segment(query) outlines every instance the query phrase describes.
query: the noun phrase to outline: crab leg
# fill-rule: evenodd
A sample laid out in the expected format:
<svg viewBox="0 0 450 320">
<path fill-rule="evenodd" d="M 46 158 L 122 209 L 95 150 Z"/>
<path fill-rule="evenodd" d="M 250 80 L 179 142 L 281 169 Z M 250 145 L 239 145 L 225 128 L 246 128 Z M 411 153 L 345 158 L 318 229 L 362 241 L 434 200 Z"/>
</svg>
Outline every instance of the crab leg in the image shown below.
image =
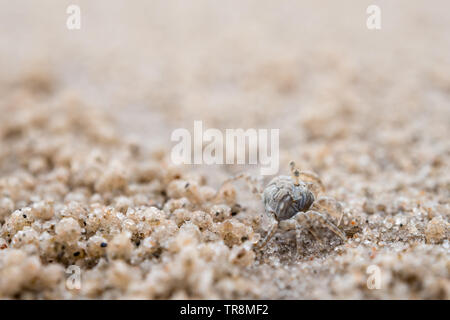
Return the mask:
<svg viewBox="0 0 450 320">
<path fill-rule="evenodd" d="M 312 214 L 321 218 L 325 223 L 325 224 L 328 228 L 330 230 L 336 234 L 338 236 L 344 241 L 346 240 L 344 233 L 324 216 L 323 214 L 316 211 L 310 210 L 311 211 L 304 212 L 300 212 L 295 216 L 304 216 L 308 218 L 308 214 Z"/>
<path fill-rule="evenodd" d="M 275 232 L 278 228 L 278 224 L 279 224 L 278 220 L 277 220 L 274 212 L 270 212 L 272 219 L 273 222 L 272 225 L 267 234 L 261 243 L 255 246 L 258 249 L 263 248 L 273 236 Z"/>
</svg>

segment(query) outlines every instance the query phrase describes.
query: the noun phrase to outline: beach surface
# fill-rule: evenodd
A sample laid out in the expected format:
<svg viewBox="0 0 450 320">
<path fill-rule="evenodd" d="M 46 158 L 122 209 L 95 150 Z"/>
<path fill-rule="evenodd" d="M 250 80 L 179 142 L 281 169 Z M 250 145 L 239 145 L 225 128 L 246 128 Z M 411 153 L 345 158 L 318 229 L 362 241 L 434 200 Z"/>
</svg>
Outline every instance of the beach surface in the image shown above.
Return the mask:
<svg viewBox="0 0 450 320">
<path fill-rule="evenodd" d="M 381 30 L 369 30 L 366 26 L 368 1 L 223 1 L 78 1 L 81 11 L 81 30 L 67 30 L 66 1 L 0 1 L 0 299 L 450 299 L 450 25 L 448 1 L 375 1 L 381 10 Z M 279 129 L 279 175 L 288 175 L 291 159 L 302 169 L 317 173 L 326 188 L 319 194 L 329 200 L 322 213 L 346 235 L 339 239 L 319 218 L 301 220 L 302 233 L 279 230 L 263 249 L 254 246 L 267 233 L 271 222 L 260 199 L 243 180 L 221 185 L 226 180 L 244 171 L 265 186 L 273 176 L 260 176 L 259 166 L 229 165 L 174 165 L 171 159 L 171 133 L 179 127 L 192 131 L 195 121 L 202 121 L 204 129 Z"/>
</svg>

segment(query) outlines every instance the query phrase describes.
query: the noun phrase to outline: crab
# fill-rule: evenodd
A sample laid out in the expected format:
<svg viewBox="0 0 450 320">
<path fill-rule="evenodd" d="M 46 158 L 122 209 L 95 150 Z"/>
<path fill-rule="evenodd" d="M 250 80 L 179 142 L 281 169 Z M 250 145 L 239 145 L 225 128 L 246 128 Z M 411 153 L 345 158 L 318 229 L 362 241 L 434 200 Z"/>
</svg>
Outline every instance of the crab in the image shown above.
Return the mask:
<svg viewBox="0 0 450 320">
<path fill-rule="evenodd" d="M 257 186 L 255 179 L 244 173 L 236 176 L 225 181 L 222 186 L 233 181 L 244 178 L 252 188 L 253 193 L 259 196 L 262 200 L 264 204 L 265 212 L 271 219 L 272 223 L 266 235 L 260 243 L 255 244 L 256 249 L 263 249 L 278 229 L 285 231 L 295 230 L 297 247 L 299 247 L 298 240 L 306 225 L 307 231 L 311 233 L 315 239 L 322 243 L 321 239 L 314 230 L 311 224 L 311 217 L 316 217 L 323 221 L 324 225 L 345 242 L 346 239 L 344 232 L 338 229 L 343 215 L 340 211 L 340 206 L 338 202 L 331 198 L 318 195 L 324 192 L 324 185 L 318 176 L 314 173 L 305 171 L 301 171 L 296 167 L 295 162 L 291 161 L 290 166 L 291 176 L 281 175 L 273 178 L 267 185 L 264 190 Z M 337 225 L 330 221 L 327 216 L 330 212 L 335 215 L 340 215 L 339 221 Z"/>
</svg>

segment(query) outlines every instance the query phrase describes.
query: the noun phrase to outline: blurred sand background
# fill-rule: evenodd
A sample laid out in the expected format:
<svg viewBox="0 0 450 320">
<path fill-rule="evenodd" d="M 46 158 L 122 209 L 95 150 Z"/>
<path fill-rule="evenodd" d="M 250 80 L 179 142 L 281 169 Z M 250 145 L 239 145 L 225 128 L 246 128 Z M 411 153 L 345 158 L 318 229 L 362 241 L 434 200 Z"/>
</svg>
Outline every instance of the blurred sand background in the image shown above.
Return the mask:
<svg viewBox="0 0 450 320">
<path fill-rule="evenodd" d="M 243 273 L 262 289 L 256 293 L 217 294 L 217 297 L 300 298 L 450 298 L 448 224 L 450 213 L 450 25 L 448 1 L 208 1 L 1 1 L 0 6 L 0 67 L 1 123 L 5 126 L 24 121 L 13 107 L 20 90 L 27 90 L 35 83 L 46 83 L 38 104 L 55 104 L 64 114 L 66 97 L 75 97 L 88 113 L 100 112 L 113 123 L 113 134 L 134 141 L 150 152 L 169 152 L 170 134 L 177 127 L 192 129 L 194 120 L 202 120 L 207 128 L 280 128 L 280 173 L 286 173 L 289 160 L 293 159 L 304 168 L 317 172 L 325 182 L 327 194 L 342 202 L 347 213 L 358 221 L 361 235 L 359 240 L 351 239 L 342 253 L 332 251 L 313 259 L 286 262 L 275 245 Z M 233 173 L 244 170 L 238 167 L 202 167 L 210 185 L 217 186 Z M 365 269 L 370 264 L 379 265 L 384 273 L 384 290 L 367 290 Z M 383 29 L 376 31 L 366 29 L 366 9 L 372 3 L 381 7 Z M 81 30 L 69 31 L 66 27 L 66 8 L 71 3 L 81 6 Z M 3 148 L 0 174 L 4 177 L 14 174 L 20 161 L 11 160 L 11 149 Z M 239 195 L 250 211 L 261 212 L 262 208 L 244 190 Z M 413 220 L 417 232 L 402 228 Z M 434 217 L 438 231 L 429 226 Z M 176 297 L 202 296 L 185 293 Z M 74 139 L 73 150 L 77 153 L 77 143 Z M 21 209 L 17 201 L 13 209 Z M 123 293 L 108 297 L 127 296 Z"/>
</svg>

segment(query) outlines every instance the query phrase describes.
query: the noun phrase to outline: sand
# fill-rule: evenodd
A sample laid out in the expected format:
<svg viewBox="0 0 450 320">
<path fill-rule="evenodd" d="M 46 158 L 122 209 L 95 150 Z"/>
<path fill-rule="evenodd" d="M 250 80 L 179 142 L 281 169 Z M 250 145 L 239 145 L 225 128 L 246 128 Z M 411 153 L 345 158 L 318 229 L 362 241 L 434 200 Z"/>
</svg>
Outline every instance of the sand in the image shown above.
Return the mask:
<svg viewBox="0 0 450 320">
<path fill-rule="evenodd" d="M 368 1 L 345 1 L 314 4 L 301 1 L 270 2 L 252 1 L 229 1 L 219 4 L 211 1 L 163 2 L 79 1 L 82 14 L 82 30 L 66 30 L 66 4 L 56 1 L 1 2 L 0 7 L 0 280 L 0 297 L 20 299 L 255 299 L 450 299 L 450 202 L 450 24 L 447 2 L 376 1 L 382 11 L 382 30 L 366 29 Z M 307 231 L 296 241 L 295 233 L 279 231 L 263 249 L 253 247 L 271 226 L 261 200 L 240 180 L 220 189 L 222 182 L 241 171 L 259 177 L 258 166 L 223 165 L 172 165 L 170 133 L 177 128 L 192 130 L 194 120 L 201 120 L 207 128 L 280 129 L 280 174 L 289 174 L 288 162 L 294 160 L 301 168 L 317 173 L 326 186 L 322 195 L 338 201 L 343 217 L 331 210 L 324 212 L 346 234 L 343 242 L 316 219 L 309 221 L 319 240 Z M 261 177 L 264 184 L 272 177 Z"/>
</svg>

